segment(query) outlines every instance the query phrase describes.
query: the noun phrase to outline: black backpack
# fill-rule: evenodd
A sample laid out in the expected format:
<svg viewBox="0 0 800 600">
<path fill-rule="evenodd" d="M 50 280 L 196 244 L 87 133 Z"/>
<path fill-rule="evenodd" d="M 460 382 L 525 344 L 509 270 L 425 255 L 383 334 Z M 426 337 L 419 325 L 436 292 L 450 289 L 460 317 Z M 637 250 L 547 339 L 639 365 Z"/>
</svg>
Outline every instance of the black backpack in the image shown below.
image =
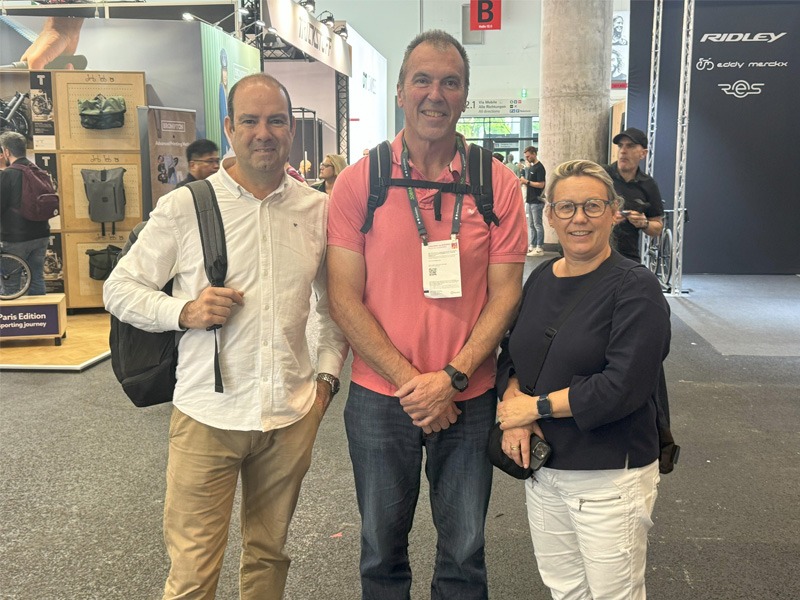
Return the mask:
<svg viewBox="0 0 800 600">
<path fill-rule="evenodd" d="M 111 328 L 109 340 L 112 366 L 115 375 L 126 394 L 137 407 L 145 407 L 172 401 L 176 380 L 176 369 L 178 358 L 178 343 L 183 332 L 169 331 L 158 333 L 146 332 L 120 320 L 111 314 Z M 187 185 L 193 196 L 200 232 L 206 274 L 211 285 L 215 287 L 222 287 L 227 273 L 227 257 L 223 224 L 213 187 L 207 180 L 200 180 Z M 224 392 L 219 362 L 219 353 L 215 330 L 215 392 Z M 124 256 L 136 241 L 146 222 L 137 225 L 131 233 L 119 257 Z M 173 280 L 169 280 L 162 291 L 172 295 Z M 208 329 L 216 330 L 218 326 Z"/>
<path fill-rule="evenodd" d="M 389 186 L 393 186 L 432 189 L 438 189 L 440 193 L 456 193 L 472 195 L 478 209 L 487 225 L 494 224 L 499 227 L 499 219 L 493 210 L 492 167 L 492 153 L 479 145 L 471 144 L 467 163 L 468 183 L 451 182 L 447 183 L 407 179 L 391 179 L 392 159 L 391 145 L 389 141 L 385 141 L 369 151 L 370 183 L 370 192 L 367 205 L 367 214 L 360 232 L 367 234 L 372 227 L 375 210 L 384 204 Z"/>
</svg>

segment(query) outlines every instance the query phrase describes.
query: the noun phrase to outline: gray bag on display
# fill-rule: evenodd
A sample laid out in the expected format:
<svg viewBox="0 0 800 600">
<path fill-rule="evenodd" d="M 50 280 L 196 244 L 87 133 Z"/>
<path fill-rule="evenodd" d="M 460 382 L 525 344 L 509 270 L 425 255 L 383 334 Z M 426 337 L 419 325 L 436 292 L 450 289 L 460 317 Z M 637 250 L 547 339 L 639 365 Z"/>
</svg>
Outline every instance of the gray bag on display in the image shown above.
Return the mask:
<svg viewBox="0 0 800 600">
<path fill-rule="evenodd" d="M 85 192 L 89 203 L 89 215 L 92 222 L 102 223 L 102 234 L 105 235 L 105 223 L 112 222 L 112 234 L 115 233 L 115 223 L 124 220 L 126 202 L 123 177 L 126 169 L 117 166 L 117 168 L 97 170 L 91 169 L 82 169 L 81 174 L 84 181 Z"/>
</svg>

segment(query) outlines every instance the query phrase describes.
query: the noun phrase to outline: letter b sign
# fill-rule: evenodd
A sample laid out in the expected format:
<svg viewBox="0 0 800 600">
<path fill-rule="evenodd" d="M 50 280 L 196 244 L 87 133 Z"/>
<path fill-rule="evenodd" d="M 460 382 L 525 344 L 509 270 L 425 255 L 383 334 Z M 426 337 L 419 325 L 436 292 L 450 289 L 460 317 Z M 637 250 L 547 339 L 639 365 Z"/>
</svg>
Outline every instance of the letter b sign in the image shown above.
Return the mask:
<svg viewBox="0 0 800 600">
<path fill-rule="evenodd" d="M 492 30 L 501 28 L 501 10 L 502 0 L 470 0 L 470 30 L 475 31 Z"/>
</svg>

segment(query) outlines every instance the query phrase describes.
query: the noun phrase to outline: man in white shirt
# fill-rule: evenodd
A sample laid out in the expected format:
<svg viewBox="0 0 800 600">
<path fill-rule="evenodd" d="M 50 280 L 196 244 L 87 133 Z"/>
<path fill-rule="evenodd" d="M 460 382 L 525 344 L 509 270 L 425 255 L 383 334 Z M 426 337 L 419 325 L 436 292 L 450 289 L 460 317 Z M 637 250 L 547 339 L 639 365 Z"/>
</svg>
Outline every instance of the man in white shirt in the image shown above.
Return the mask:
<svg viewBox="0 0 800 600">
<path fill-rule="evenodd" d="M 230 91 L 225 128 L 237 158 L 207 179 L 214 187 L 225 231 L 228 268 L 225 287 L 210 287 L 204 272 L 199 230 L 190 190 L 182 187 L 161 198 L 137 241 L 106 282 L 103 293 L 107 309 L 123 321 L 149 331 L 187 330 L 181 339 L 171 422 L 164 521 L 165 542 L 172 563 L 163 598 L 214 598 L 221 567 L 238 476 L 242 478 L 242 552 L 240 570 L 241 599 L 282 599 L 290 559 L 284 549 L 288 527 L 310 459 L 317 429 L 331 398 L 338 388 L 338 376 L 348 347 L 341 333 L 329 316 L 325 268 L 327 196 L 293 180 L 284 171 L 295 129 L 288 92 L 276 79 L 263 74 L 244 77 Z M 312 291 L 316 292 L 320 326 L 316 378 L 305 335 Z M 214 333 L 205 330 L 211 325 L 223 325 L 217 332 L 224 393 L 214 392 Z M 159 291 L 174 276 L 173 297 Z"/>
</svg>

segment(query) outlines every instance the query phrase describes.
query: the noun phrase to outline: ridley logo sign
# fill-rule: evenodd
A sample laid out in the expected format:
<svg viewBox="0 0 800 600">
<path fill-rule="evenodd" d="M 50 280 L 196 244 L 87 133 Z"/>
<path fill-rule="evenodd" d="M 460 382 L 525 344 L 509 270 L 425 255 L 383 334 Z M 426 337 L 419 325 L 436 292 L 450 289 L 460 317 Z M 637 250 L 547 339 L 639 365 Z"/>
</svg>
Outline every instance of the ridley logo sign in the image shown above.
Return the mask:
<svg viewBox="0 0 800 600">
<path fill-rule="evenodd" d="M 724 93 L 728 94 L 740 99 L 750 95 L 754 95 L 761 94 L 764 83 L 755 83 L 751 84 L 744 80 L 739 80 L 732 84 L 718 84 Z"/>
<path fill-rule="evenodd" d="M 787 34 L 787 32 L 775 33 L 766 32 L 764 33 L 710 33 L 704 34 L 700 41 L 704 42 L 708 41 L 713 42 L 763 42 L 772 43 L 779 39 Z"/>
</svg>

